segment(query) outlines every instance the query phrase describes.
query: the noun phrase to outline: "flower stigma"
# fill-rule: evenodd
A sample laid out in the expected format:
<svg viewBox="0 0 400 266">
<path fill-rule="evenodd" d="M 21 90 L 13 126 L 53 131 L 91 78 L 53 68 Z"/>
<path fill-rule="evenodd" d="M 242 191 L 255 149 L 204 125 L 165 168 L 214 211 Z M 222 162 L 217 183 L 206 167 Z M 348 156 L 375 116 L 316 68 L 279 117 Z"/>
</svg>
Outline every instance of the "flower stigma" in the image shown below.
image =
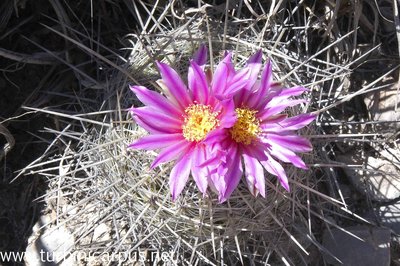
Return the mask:
<svg viewBox="0 0 400 266">
<path fill-rule="evenodd" d="M 254 139 L 256 139 L 258 135 L 261 131 L 260 126 L 260 120 L 255 116 L 258 111 L 257 110 L 253 110 L 246 108 L 236 108 L 235 111 L 237 116 L 237 120 L 233 127 L 230 130 L 231 138 L 238 143 L 242 143 L 247 145 L 251 143 Z"/>
<path fill-rule="evenodd" d="M 212 112 L 211 106 L 207 105 L 199 104 L 193 104 L 185 109 L 185 117 L 184 122 L 182 127 L 183 131 L 183 135 L 186 140 L 191 141 L 195 141 L 197 142 L 203 140 L 208 133 L 212 130 L 219 125 L 219 121 L 217 117 L 219 113 L 217 112 Z"/>
</svg>

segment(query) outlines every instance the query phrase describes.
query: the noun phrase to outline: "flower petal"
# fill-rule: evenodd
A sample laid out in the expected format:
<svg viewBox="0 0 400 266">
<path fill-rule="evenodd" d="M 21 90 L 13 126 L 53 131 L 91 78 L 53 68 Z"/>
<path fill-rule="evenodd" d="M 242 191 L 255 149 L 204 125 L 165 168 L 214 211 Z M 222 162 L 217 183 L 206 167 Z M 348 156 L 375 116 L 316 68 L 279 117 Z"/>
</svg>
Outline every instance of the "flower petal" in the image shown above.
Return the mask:
<svg viewBox="0 0 400 266">
<path fill-rule="evenodd" d="M 228 135 L 227 133 L 228 133 L 226 129 L 220 128 L 222 129 L 216 129 L 207 134 L 207 135 L 203 141 L 201 142 L 208 145 L 210 145 L 220 142 L 225 139 L 226 139 Z"/>
<path fill-rule="evenodd" d="M 141 102 L 146 105 L 154 108 L 160 110 L 160 112 L 169 114 L 173 116 L 177 116 L 178 117 L 182 115 L 182 112 L 175 106 L 164 97 L 158 93 L 155 92 L 148 89 L 143 86 L 130 86 L 130 88 L 136 95 Z"/>
<path fill-rule="evenodd" d="M 194 181 L 195 179 L 196 184 L 199 189 L 203 194 L 203 196 L 206 192 L 208 184 L 208 175 L 209 175 L 207 167 L 200 167 L 206 160 L 207 147 L 203 145 L 197 145 L 193 152 L 192 157 L 192 162 L 191 171 Z"/>
<path fill-rule="evenodd" d="M 168 65 L 160 62 L 156 62 L 160 72 L 162 79 L 169 91 L 170 95 L 174 102 L 184 110 L 187 106 L 191 104 L 191 100 L 187 89 L 181 78 L 174 69 L 173 69 Z"/>
<path fill-rule="evenodd" d="M 262 66 L 262 51 L 260 48 L 260 50 L 256 52 L 253 56 L 250 57 L 247 63 L 247 67 L 249 70 L 249 74 L 248 81 L 246 85 L 246 88 L 252 88 L 256 81 L 257 81 L 258 75 Z"/>
<path fill-rule="evenodd" d="M 273 94 L 268 96 L 267 102 L 269 102 L 264 106 L 267 107 L 272 107 L 277 105 L 281 105 L 285 103 L 289 103 L 294 100 L 289 99 L 289 97 L 301 95 L 304 91 L 307 91 L 307 89 L 303 87 L 291 87 L 293 88 L 285 89 L 278 88 L 272 93 Z M 305 101 L 307 100 L 302 100 Z"/>
<path fill-rule="evenodd" d="M 256 65 L 257 64 L 261 65 L 262 59 L 262 51 L 260 48 L 257 52 L 248 59 L 247 64 L 248 66 L 252 65 Z"/>
<path fill-rule="evenodd" d="M 273 175 L 277 176 L 282 186 L 288 191 L 290 191 L 289 182 L 288 184 L 288 179 L 284 170 L 281 164 L 280 164 L 270 156 L 267 153 L 268 160 L 264 161 L 261 161 L 262 164 L 267 171 Z"/>
<path fill-rule="evenodd" d="M 208 54 L 207 53 L 207 49 L 206 45 L 202 44 L 194 55 L 193 57 L 193 61 L 197 63 L 201 68 L 203 68 L 207 61 Z"/>
<path fill-rule="evenodd" d="M 286 163 L 291 163 L 295 166 L 299 168 L 306 169 L 308 169 L 303 160 L 293 152 L 283 147 L 278 145 L 274 142 L 269 140 L 266 140 L 271 146 L 269 150 L 269 153 L 276 158 Z"/>
<path fill-rule="evenodd" d="M 233 73 L 229 79 L 226 85 L 226 87 L 222 94 L 216 94 L 217 99 L 225 99 L 230 98 L 234 95 L 241 89 L 245 88 L 249 82 L 249 78 L 250 74 L 249 69 L 246 68 L 241 70 L 236 73 Z"/>
<path fill-rule="evenodd" d="M 261 123 L 268 124 L 275 124 L 279 123 L 284 120 L 287 119 L 287 114 L 277 114 L 279 115 L 270 116 L 266 118 L 263 120 L 261 120 Z"/>
<path fill-rule="evenodd" d="M 233 145 L 233 146 L 230 152 L 230 157 L 231 155 L 232 160 L 228 168 L 228 172 L 225 175 L 225 179 L 226 187 L 225 191 L 219 191 L 219 202 L 221 203 L 227 200 L 231 195 L 238 185 L 240 181 L 241 177 L 243 173 L 242 165 L 240 159 L 240 153 L 239 153 L 236 145 Z"/>
<path fill-rule="evenodd" d="M 297 116 L 289 118 L 281 122 L 281 126 L 283 127 L 285 131 L 288 131 L 297 130 L 306 126 L 312 122 L 316 119 L 316 115 L 312 114 L 302 114 Z"/>
<path fill-rule="evenodd" d="M 213 91 L 215 95 L 223 95 L 225 92 L 227 86 L 227 82 L 233 68 L 231 60 L 231 53 L 228 53 L 225 57 L 218 65 L 215 71 L 212 82 L 212 91 Z"/>
<path fill-rule="evenodd" d="M 221 101 L 217 103 L 215 107 L 214 112 L 219 112 L 220 127 L 223 128 L 228 128 L 232 127 L 235 123 L 237 119 L 236 113 L 235 110 L 235 105 L 233 99 L 227 99 Z"/>
<path fill-rule="evenodd" d="M 302 137 L 295 135 L 281 135 L 269 133 L 270 134 L 266 134 L 266 138 L 268 139 L 277 145 L 284 147 L 295 152 L 308 152 L 312 150 L 312 146 L 309 140 L 306 139 Z"/>
<path fill-rule="evenodd" d="M 267 143 L 263 143 L 263 142 L 259 140 L 260 141 L 255 142 L 250 145 L 246 146 L 243 147 L 245 153 L 246 153 L 250 156 L 257 159 L 259 161 L 266 161 L 268 158 L 265 151 L 269 149 L 271 146 Z"/>
<path fill-rule="evenodd" d="M 258 97 L 254 99 L 252 103 L 251 102 L 251 106 L 256 106 L 254 107 L 259 108 L 260 105 L 266 97 L 270 89 L 272 81 L 272 64 L 270 60 L 269 60 L 261 74 L 261 80 L 259 89 L 257 95 Z"/>
<path fill-rule="evenodd" d="M 207 147 L 207 155 L 204 161 L 199 165 L 197 166 L 202 167 L 209 167 L 213 172 L 219 165 L 223 164 L 226 164 L 226 156 L 227 152 L 226 149 L 222 148 L 221 143 L 223 142 L 219 141 L 211 145 L 206 144 L 205 147 Z"/>
<path fill-rule="evenodd" d="M 176 158 L 180 158 L 185 154 L 190 151 L 192 147 L 192 143 L 185 140 L 183 140 L 178 142 L 163 149 L 152 163 L 151 168 L 154 168 L 160 164 L 164 162 L 175 160 Z"/>
<path fill-rule="evenodd" d="M 306 100 L 300 99 L 298 100 L 287 100 L 282 102 L 278 104 L 273 104 L 275 105 L 268 103 L 268 104 L 263 111 L 261 111 L 258 115 L 258 117 L 261 121 L 268 120 L 270 116 L 274 116 L 282 112 L 287 108 L 290 107 L 303 103 L 307 102 Z"/>
<path fill-rule="evenodd" d="M 141 138 L 128 146 L 129 148 L 150 150 L 163 148 L 172 145 L 176 144 L 176 143 L 181 141 L 183 138 L 182 134 L 178 133 L 176 134 L 158 134 L 146 136 Z"/>
<path fill-rule="evenodd" d="M 167 130 L 164 129 L 166 128 L 161 128 L 157 126 L 155 128 L 153 124 L 152 124 L 147 120 L 143 120 L 139 117 L 138 116 L 134 117 L 135 121 L 139 126 L 143 128 L 147 131 L 152 134 L 167 134 L 174 133 Z"/>
<path fill-rule="evenodd" d="M 279 94 L 277 97 L 289 97 L 298 96 L 305 92 L 306 91 L 308 91 L 309 90 L 301 86 L 295 86 L 297 87 L 292 87 L 287 89 L 283 89 Z"/>
<path fill-rule="evenodd" d="M 200 103 L 207 104 L 207 102 L 209 95 L 209 89 L 205 74 L 204 72 L 196 62 L 192 61 L 189 68 L 188 73 L 188 84 L 191 91 L 193 95 L 193 100 L 198 102 Z"/>
<path fill-rule="evenodd" d="M 173 133 L 182 131 L 182 125 L 183 121 L 178 119 L 183 117 L 175 118 L 170 116 L 164 113 L 162 113 L 155 109 L 150 107 L 142 107 L 138 108 L 131 108 L 132 113 L 138 117 L 152 127 L 157 129 L 162 132 L 166 132 Z"/>
<path fill-rule="evenodd" d="M 245 153 L 242 154 L 244 155 L 242 155 L 245 167 L 245 175 L 246 179 L 249 189 L 254 196 L 256 196 L 259 192 L 264 198 L 265 196 L 265 184 L 263 167 L 261 165 L 258 161 L 258 160 L 252 157 Z"/>
<path fill-rule="evenodd" d="M 252 105 L 251 107 L 249 104 L 251 102 L 248 100 L 259 96 L 255 93 L 254 93 L 252 89 L 242 88 L 243 89 L 239 90 L 233 98 L 235 103 L 235 106 L 245 106 L 255 110 Z M 258 82 L 257 82 L 254 87 L 256 87 Z"/>
<path fill-rule="evenodd" d="M 175 201 L 178 196 L 179 196 L 186 184 L 190 173 L 191 165 L 191 158 L 190 154 L 187 154 L 181 158 L 171 170 L 169 183 L 172 197 L 172 200 Z"/>
<path fill-rule="evenodd" d="M 232 157 L 232 151 L 237 149 L 233 143 L 228 143 L 231 145 L 224 147 L 222 147 L 221 143 L 216 143 L 218 144 L 212 146 L 212 154 L 218 155 L 213 158 L 208 159 L 209 163 L 211 169 L 209 178 L 211 182 L 209 182 L 211 187 L 215 189 L 218 192 L 220 200 L 222 199 L 225 192 L 227 188 L 226 174 L 232 167 L 229 167 L 231 163 Z M 232 166 L 238 168 L 237 164 Z"/>
</svg>

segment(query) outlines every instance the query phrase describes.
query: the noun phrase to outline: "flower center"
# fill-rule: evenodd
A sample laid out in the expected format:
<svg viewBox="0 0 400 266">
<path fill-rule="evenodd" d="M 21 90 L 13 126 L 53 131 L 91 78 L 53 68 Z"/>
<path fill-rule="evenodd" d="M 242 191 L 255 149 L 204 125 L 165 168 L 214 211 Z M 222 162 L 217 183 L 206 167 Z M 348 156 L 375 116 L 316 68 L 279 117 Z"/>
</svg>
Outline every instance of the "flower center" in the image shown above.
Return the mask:
<svg viewBox="0 0 400 266">
<path fill-rule="evenodd" d="M 246 108 L 236 108 L 235 111 L 237 116 L 237 120 L 233 127 L 230 129 L 230 133 L 233 140 L 239 143 L 242 143 L 247 145 L 252 143 L 251 142 L 258 137 L 256 136 L 261 132 L 260 125 L 260 120 L 254 115 L 259 111 Z"/>
<path fill-rule="evenodd" d="M 185 117 L 184 122 L 182 127 L 183 131 L 183 135 L 186 140 L 191 141 L 199 141 L 203 139 L 207 134 L 209 132 L 219 125 L 219 121 L 217 117 L 219 112 L 212 112 L 211 107 L 207 105 L 199 104 L 193 104 L 185 109 Z"/>
</svg>

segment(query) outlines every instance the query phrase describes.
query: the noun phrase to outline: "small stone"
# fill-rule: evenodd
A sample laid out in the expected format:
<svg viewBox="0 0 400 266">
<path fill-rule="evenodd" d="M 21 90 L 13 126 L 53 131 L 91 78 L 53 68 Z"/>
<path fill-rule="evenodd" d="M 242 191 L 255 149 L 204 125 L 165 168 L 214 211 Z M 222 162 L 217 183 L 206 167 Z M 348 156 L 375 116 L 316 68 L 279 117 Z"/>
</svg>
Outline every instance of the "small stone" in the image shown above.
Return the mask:
<svg viewBox="0 0 400 266">
<path fill-rule="evenodd" d="M 323 246 L 334 256 L 342 262 L 342 264 L 328 254 L 324 254 L 325 259 L 328 264 L 337 265 L 353 265 L 374 266 L 378 265 L 383 266 L 390 266 L 390 230 L 383 228 L 374 228 L 366 226 L 358 226 L 354 227 L 343 228 L 348 232 L 356 236 L 353 236 L 336 228 L 324 231 L 323 240 Z"/>
<path fill-rule="evenodd" d="M 344 168 L 344 170 L 349 179 L 357 190 L 364 194 L 372 200 L 380 202 L 394 199 L 400 197 L 400 166 L 396 162 L 395 157 L 400 158 L 400 151 L 390 148 L 379 153 L 380 158 L 369 156 L 363 160 L 364 162 L 360 159 L 355 158 L 355 156 L 338 156 L 336 160 L 348 164 L 353 164 L 364 165 L 366 169 L 354 168 L 350 167 Z"/>
<path fill-rule="evenodd" d="M 103 223 L 99 225 L 94 229 L 93 236 L 93 238 L 92 238 L 94 242 L 101 242 L 110 240 L 110 236 L 109 231 L 110 233 L 110 228 L 104 223 Z"/>
<path fill-rule="evenodd" d="M 364 99 L 367 109 L 370 112 L 372 120 L 377 121 L 400 121 L 400 89 L 396 85 L 391 88 L 372 92 L 367 94 Z M 378 126 L 384 131 L 390 131 L 394 129 L 400 129 L 400 123 L 386 123 Z"/>
<path fill-rule="evenodd" d="M 63 226 L 57 227 L 48 225 L 41 229 L 49 220 L 49 216 L 42 216 L 34 227 L 33 229 L 33 233 L 29 239 L 24 259 L 26 266 L 56 265 L 55 264 L 63 266 L 73 265 L 73 257 L 71 255 L 72 248 L 74 247 L 74 236 Z"/>
<path fill-rule="evenodd" d="M 66 204 L 66 202 L 62 207 L 63 213 L 67 214 L 69 217 L 73 216 L 77 214 L 78 208 L 75 206 L 70 204 Z"/>
</svg>

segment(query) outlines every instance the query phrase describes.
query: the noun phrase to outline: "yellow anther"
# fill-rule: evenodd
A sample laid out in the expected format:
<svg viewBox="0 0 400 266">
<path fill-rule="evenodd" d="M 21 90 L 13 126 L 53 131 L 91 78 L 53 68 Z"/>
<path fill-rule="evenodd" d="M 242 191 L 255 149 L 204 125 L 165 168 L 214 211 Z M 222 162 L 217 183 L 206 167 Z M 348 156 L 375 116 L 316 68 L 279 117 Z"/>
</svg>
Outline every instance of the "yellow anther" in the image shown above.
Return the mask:
<svg viewBox="0 0 400 266">
<path fill-rule="evenodd" d="M 260 126 L 260 120 L 256 116 L 257 110 L 253 110 L 246 108 L 236 108 L 235 111 L 237 116 L 237 120 L 233 127 L 230 129 L 230 133 L 233 140 L 239 143 L 242 143 L 247 145 L 251 143 L 254 139 L 256 139 L 258 135 L 261 131 Z"/>
<path fill-rule="evenodd" d="M 212 112 L 211 106 L 200 104 L 193 104 L 185 109 L 185 117 L 184 122 L 182 127 L 183 133 L 184 138 L 189 141 L 195 141 L 197 142 L 203 140 L 208 133 L 212 130 L 219 125 L 219 121 L 217 117 L 219 112 Z"/>
</svg>

